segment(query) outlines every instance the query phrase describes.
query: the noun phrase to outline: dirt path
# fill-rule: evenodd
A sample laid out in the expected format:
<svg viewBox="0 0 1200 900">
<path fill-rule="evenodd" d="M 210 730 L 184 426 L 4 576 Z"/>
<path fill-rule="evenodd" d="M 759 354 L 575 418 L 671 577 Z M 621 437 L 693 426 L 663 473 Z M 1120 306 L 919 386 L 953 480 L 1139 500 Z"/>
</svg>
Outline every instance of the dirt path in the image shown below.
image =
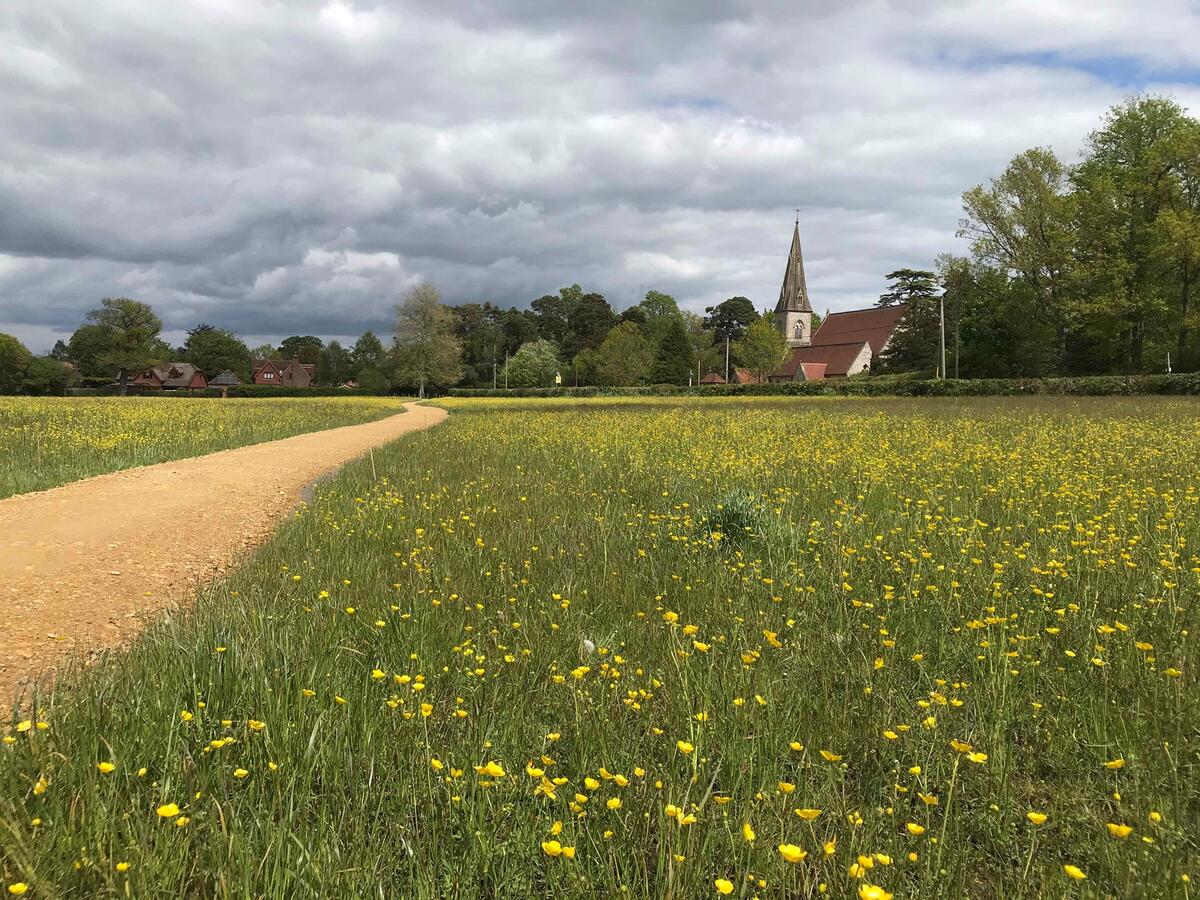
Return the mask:
<svg viewBox="0 0 1200 900">
<path fill-rule="evenodd" d="M 407 433 L 439 423 L 448 415 L 442 409 L 406 404 L 405 412 L 375 422 L 338 428 L 95 477 L 49 490 L 0 499 L 0 699 L 5 700 L 42 673 L 52 677 L 58 665 L 73 654 L 116 645 L 136 634 L 145 615 L 190 600 L 199 585 L 221 573 L 247 551 L 261 545 L 296 504 L 305 485 L 375 447 Z"/>
</svg>

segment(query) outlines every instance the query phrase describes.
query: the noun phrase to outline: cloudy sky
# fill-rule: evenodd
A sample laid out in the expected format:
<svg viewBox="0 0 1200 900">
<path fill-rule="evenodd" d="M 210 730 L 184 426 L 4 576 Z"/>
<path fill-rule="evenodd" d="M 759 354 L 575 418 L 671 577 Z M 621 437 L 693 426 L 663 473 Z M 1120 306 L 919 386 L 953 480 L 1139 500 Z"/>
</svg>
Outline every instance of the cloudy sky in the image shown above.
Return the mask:
<svg viewBox="0 0 1200 900">
<path fill-rule="evenodd" d="M 937 253 L 955 249 L 961 191 L 998 173 L 1013 153 L 1047 144 L 1070 162 L 1109 106 L 1134 93 L 1161 92 L 1200 112 L 1200 7 L 1188 0 L 910 0 L 890 3 L 847 0 L 412 0 L 0 0 L 0 326 L 39 351 L 72 331 L 103 296 L 126 295 L 152 303 L 173 339 L 202 319 L 257 341 L 297 332 L 340 337 L 390 329 L 391 307 L 409 285 L 427 278 L 452 302 L 488 300 L 514 306 L 576 281 L 623 309 L 653 286 L 697 310 L 736 293 L 773 306 L 783 273 L 794 209 L 799 207 L 810 293 L 818 311 L 871 303 L 893 267 L 931 265 Z"/>
</svg>

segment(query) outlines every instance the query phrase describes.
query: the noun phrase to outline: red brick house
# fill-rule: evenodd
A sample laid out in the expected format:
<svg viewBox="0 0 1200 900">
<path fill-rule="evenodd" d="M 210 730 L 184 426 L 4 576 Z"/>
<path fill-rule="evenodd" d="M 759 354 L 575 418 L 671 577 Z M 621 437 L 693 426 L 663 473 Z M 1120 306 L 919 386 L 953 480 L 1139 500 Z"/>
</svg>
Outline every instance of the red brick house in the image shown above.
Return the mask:
<svg viewBox="0 0 1200 900">
<path fill-rule="evenodd" d="M 207 387 L 208 383 L 202 371 L 190 363 L 167 363 L 144 370 L 133 378 L 132 384 L 142 388 L 154 390 L 198 390 Z"/>
<path fill-rule="evenodd" d="M 315 379 L 315 365 L 302 363 L 297 359 L 285 360 L 263 359 L 251 359 L 251 375 L 253 384 L 295 387 L 311 387 Z"/>
</svg>

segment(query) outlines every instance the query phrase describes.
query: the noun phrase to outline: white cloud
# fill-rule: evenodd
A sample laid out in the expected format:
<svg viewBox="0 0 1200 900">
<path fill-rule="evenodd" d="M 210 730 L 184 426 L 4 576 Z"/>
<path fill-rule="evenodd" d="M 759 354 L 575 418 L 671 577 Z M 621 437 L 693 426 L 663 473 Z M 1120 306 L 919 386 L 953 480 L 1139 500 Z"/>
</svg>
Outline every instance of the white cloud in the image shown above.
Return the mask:
<svg viewBox="0 0 1200 900">
<path fill-rule="evenodd" d="M 1185 104 L 1200 105 L 1197 10 L 1185 0 L 1010 0 L 803 2 L 781 0 L 547 5 L 537 0 L 374 0 L 196 0 L 187 4 L 118 0 L 85 7 L 72 0 L 9 0 L 0 6 L 0 271 L 0 319 L 32 340 L 72 329 L 102 296 L 130 292 L 152 303 L 174 333 L 202 320 L 257 336 L 301 332 L 346 335 L 366 327 L 386 331 L 397 296 L 418 278 L 431 278 L 449 299 L 521 304 L 576 280 L 623 308 L 651 287 L 672 292 L 694 310 L 738 293 L 770 306 L 778 292 L 795 206 L 800 208 L 810 292 L 820 310 L 869 303 L 893 268 L 930 265 L 939 252 L 962 248 L 955 238 L 961 191 L 998 173 L 1013 153 L 1047 144 L 1069 162 L 1108 107 L 1135 90 L 1166 90 Z"/>
</svg>

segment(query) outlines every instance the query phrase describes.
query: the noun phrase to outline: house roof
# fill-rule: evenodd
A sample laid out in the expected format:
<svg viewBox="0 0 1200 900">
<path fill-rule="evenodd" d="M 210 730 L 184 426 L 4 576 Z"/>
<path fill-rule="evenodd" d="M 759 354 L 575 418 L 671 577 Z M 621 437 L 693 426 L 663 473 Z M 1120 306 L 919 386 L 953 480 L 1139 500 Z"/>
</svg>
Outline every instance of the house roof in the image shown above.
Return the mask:
<svg viewBox="0 0 1200 900">
<path fill-rule="evenodd" d="M 797 221 L 794 232 L 780 295 L 775 311 L 780 312 L 791 311 L 812 312 L 808 297 Z"/>
<path fill-rule="evenodd" d="M 787 380 L 794 380 L 798 368 L 805 366 L 802 372 L 806 379 L 810 378 L 809 364 L 823 365 L 820 377 L 846 375 L 865 345 L 869 346 L 865 340 L 835 344 L 815 345 L 793 348 L 773 376 Z M 812 372 L 815 376 L 815 368 Z"/>
<path fill-rule="evenodd" d="M 801 362 L 800 366 L 806 380 L 823 380 L 827 367 L 827 363 L 821 362 Z"/>
<path fill-rule="evenodd" d="M 198 373 L 203 380 L 203 375 L 197 367 L 190 363 L 183 363 L 168 363 L 153 367 L 149 371 L 166 387 L 188 387 Z"/>
<path fill-rule="evenodd" d="M 229 370 L 223 370 L 220 374 L 211 380 L 208 384 L 215 385 L 238 385 L 242 384 L 241 380 L 236 374 Z"/>
<path fill-rule="evenodd" d="M 733 370 L 733 382 L 739 384 L 756 384 L 760 383 L 759 381 L 747 367 L 735 367 Z"/>
<path fill-rule="evenodd" d="M 307 364 L 301 363 L 298 359 L 294 358 L 289 360 L 263 359 L 251 359 L 251 371 L 252 377 L 256 375 L 263 370 L 270 367 L 281 373 L 293 365 L 302 369 L 312 376 L 315 372 L 316 368 L 315 364 Z"/>
<path fill-rule="evenodd" d="M 880 355 L 906 310 L 904 303 L 891 306 L 862 309 L 831 313 L 826 316 L 811 341 L 812 346 L 827 346 L 866 341 L 870 345 L 873 355 Z"/>
<path fill-rule="evenodd" d="M 718 373 L 709 373 L 700 378 L 700 384 L 726 384 L 726 379 Z"/>
</svg>

